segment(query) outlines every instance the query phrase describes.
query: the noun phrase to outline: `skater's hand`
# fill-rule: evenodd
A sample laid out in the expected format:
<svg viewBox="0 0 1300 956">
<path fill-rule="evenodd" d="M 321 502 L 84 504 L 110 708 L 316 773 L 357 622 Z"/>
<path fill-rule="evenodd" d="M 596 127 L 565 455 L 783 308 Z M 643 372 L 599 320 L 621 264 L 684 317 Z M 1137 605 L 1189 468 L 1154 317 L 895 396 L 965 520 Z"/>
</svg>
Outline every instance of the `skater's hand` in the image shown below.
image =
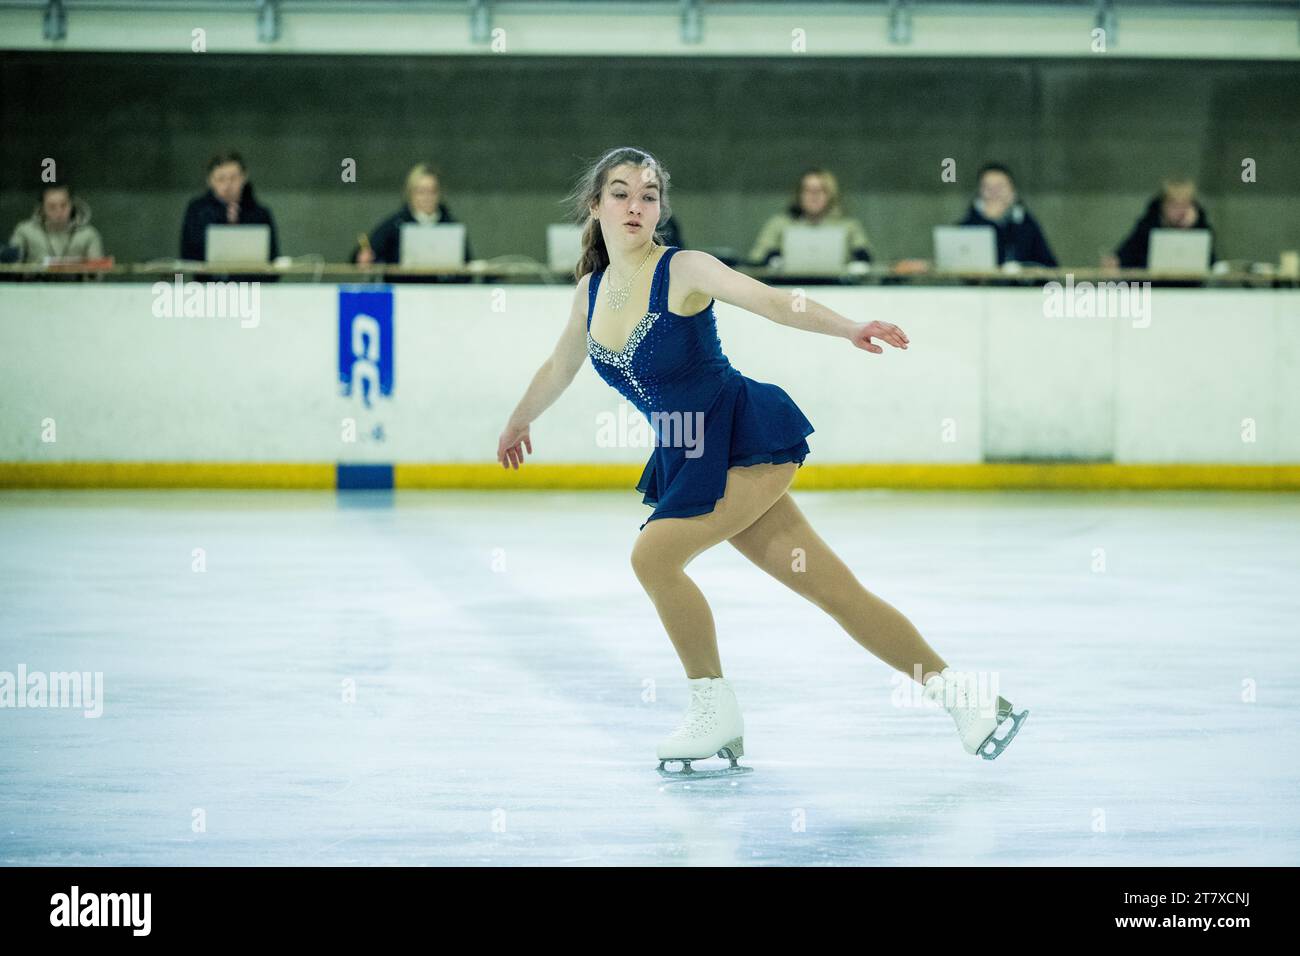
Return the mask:
<svg viewBox="0 0 1300 956">
<path fill-rule="evenodd" d="M 523 450 L 526 446 L 527 453 L 532 454 L 531 442 L 528 424 L 520 425 L 510 421 L 500 436 L 498 444 L 498 461 L 502 463 L 503 468 L 513 467 L 517 471 L 524 458 Z"/>
<path fill-rule="evenodd" d="M 879 354 L 883 353 L 883 349 L 871 341 L 873 337 L 881 340 L 898 348 L 904 349 L 908 347 L 909 339 L 901 329 L 895 325 L 884 322 L 875 321 L 859 325 L 853 330 L 849 338 L 856 347 Z"/>
</svg>

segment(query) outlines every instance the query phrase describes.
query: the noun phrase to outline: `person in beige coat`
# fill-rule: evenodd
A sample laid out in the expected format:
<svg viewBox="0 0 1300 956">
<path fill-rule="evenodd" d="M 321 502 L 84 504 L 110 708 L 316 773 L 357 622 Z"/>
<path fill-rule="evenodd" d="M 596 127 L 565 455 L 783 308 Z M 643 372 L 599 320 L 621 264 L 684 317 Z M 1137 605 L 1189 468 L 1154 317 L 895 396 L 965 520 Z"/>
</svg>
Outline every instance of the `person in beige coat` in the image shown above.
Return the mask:
<svg viewBox="0 0 1300 956">
<path fill-rule="evenodd" d="M 42 186 L 41 196 L 30 218 L 17 224 L 7 244 L 18 250 L 18 262 L 40 263 L 47 257 L 96 258 L 103 255 L 103 244 L 99 233 L 90 223 L 91 213 L 88 205 L 78 197 L 74 197 L 71 187 L 62 183 L 49 183 Z"/>
<path fill-rule="evenodd" d="M 765 223 L 749 255 L 750 262 L 757 266 L 770 264 L 772 259 L 780 256 L 784 231 L 789 225 L 843 225 L 848 227 L 848 246 L 850 259 L 869 263 L 872 259 L 869 241 L 863 227 L 857 219 L 845 215 L 841 205 L 839 187 L 835 176 L 828 170 L 821 168 L 810 168 L 803 173 L 796 187 L 792 203 L 786 210 L 773 216 Z"/>
</svg>

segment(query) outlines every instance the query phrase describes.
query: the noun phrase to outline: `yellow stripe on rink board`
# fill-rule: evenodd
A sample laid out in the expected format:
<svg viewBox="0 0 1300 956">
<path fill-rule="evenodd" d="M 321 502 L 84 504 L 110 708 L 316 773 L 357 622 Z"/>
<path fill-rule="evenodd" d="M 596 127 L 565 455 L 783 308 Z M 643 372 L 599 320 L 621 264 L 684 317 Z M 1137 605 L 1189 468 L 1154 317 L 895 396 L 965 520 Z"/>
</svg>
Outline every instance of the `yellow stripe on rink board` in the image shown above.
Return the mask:
<svg viewBox="0 0 1300 956">
<path fill-rule="evenodd" d="M 398 489 L 434 489 L 438 488 L 485 489 L 625 489 L 635 486 L 644 470 L 644 464 L 624 465 L 545 464 L 526 462 L 518 469 L 505 469 L 499 464 L 394 464 L 394 487 Z"/>
<path fill-rule="evenodd" d="M 1300 490 L 1300 465 L 1250 465 L 1216 464 L 1130 465 L 1098 463 L 808 464 L 798 470 L 793 487 L 799 490 L 886 488 L 911 489 L 1192 489 L 1245 490 Z M 628 489 L 636 484 L 645 466 L 526 463 L 518 470 L 501 468 L 500 464 L 395 464 L 393 481 L 396 488 Z"/>
<path fill-rule="evenodd" d="M 149 462 L 58 462 L 24 463 L 0 462 L 0 487 L 19 488 L 215 488 L 334 489 L 336 464 L 303 463 Z"/>
<path fill-rule="evenodd" d="M 1044 463 L 892 464 L 808 464 L 798 470 L 793 488 L 800 490 L 887 488 L 908 489 L 1129 489 L 1300 490 L 1300 465 Z M 107 462 L 0 463 L 0 488 L 269 488 L 333 489 L 337 483 L 335 463 Z M 393 481 L 397 489 L 563 489 L 567 490 L 632 489 L 642 473 L 644 465 L 543 464 L 527 461 L 519 470 L 505 470 L 498 464 L 394 464 Z"/>
<path fill-rule="evenodd" d="M 1057 463 L 993 463 L 947 464 L 836 464 L 808 465 L 800 469 L 793 487 L 808 490 L 884 487 L 892 488 L 975 489 L 1151 489 L 1300 490 L 1300 465 L 1171 464 Z"/>
</svg>

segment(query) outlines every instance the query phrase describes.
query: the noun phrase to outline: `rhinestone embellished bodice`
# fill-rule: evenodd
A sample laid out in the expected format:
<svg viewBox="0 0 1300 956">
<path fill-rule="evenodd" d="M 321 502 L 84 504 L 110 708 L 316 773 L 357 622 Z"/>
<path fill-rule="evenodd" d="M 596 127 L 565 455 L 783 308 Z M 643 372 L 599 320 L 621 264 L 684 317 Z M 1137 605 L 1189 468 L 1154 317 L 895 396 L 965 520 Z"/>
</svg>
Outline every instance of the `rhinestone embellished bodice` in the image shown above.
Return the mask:
<svg viewBox="0 0 1300 956">
<path fill-rule="evenodd" d="M 704 411 L 731 375 L 739 375 L 721 350 L 712 303 L 694 316 L 681 316 L 668 310 L 669 261 L 679 248 L 670 246 L 659 258 L 652 279 L 649 307 L 632 331 L 622 349 L 615 351 L 594 340 L 590 331 L 597 291 L 605 270 L 594 273 L 590 280 L 587 325 L 587 348 L 594 367 L 601 377 L 648 417 L 654 411 Z"/>
<path fill-rule="evenodd" d="M 649 396 L 637 378 L 633 361 L 637 348 L 661 314 L 657 312 L 647 312 L 634 328 L 628 339 L 627 344 L 619 351 L 613 351 L 600 344 L 591 336 L 589 323 L 587 336 L 588 350 L 594 361 L 598 360 L 619 370 L 626 378 L 628 383 L 644 401 L 649 401 Z"/>
<path fill-rule="evenodd" d="M 786 392 L 776 385 L 754 381 L 733 367 L 722 350 L 712 303 L 693 315 L 678 315 L 668 308 L 671 259 L 680 249 L 668 246 L 655 265 L 647 308 L 620 350 L 609 349 L 591 337 L 591 324 L 603 269 L 590 275 L 587 323 L 587 350 L 596 373 L 648 418 L 656 444 L 635 487 L 655 510 L 646 523 L 655 518 L 689 517 L 710 512 L 726 492 L 729 468 L 764 463 L 802 462 L 810 450 L 805 438 L 814 428 Z"/>
</svg>

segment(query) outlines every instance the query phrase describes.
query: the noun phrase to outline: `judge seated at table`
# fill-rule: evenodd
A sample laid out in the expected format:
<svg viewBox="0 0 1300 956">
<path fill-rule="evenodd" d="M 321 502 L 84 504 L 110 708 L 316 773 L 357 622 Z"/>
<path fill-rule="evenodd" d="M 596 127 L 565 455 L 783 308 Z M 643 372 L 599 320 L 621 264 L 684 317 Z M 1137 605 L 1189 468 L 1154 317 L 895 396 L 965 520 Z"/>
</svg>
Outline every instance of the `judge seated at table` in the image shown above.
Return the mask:
<svg viewBox="0 0 1300 956">
<path fill-rule="evenodd" d="M 850 259 L 870 263 L 872 256 L 868 239 L 860 222 L 846 214 L 842 206 L 837 179 L 830 171 L 823 168 L 813 168 L 805 171 L 796 183 L 791 204 L 783 211 L 772 216 L 764 225 L 749 254 L 749 261 L 756 266 L 768 265 L 781 254 L 784 233 L 787 227 L 795 225 L 847 226 L 847 240 Z"/>
<path fill-rule="evenodd" d="M 402 207 L 377 225 L 367 236 L 368 246 L 357 245 L 352 252 L 351 261 L 361 265 L 369 265 L 373 263 L 400 264 L 401 226 L 412 223 L 429 224 L 457 223 L 442 199 L 439 173 L 431 164 L 421 163 L 411 168 L 406 178 Z M 465 243 L 465 258 L 468 263 L 474 259 L 467 233 Z"/>
<path fill-rule="evenodd" d="M 992 163 L 983 166 L 978 175 L 978 193 L 959 225 L 992 226 L 995 230 L 998 265 L 1013 262 L 1035 266 L 1054 267 L 1058 264 L 1038 223 L 1019 199 L 1013 178 L 1008 168 L 1000 164 Z"/>
<path fill-rule="evenodd" d="M 229 150 L 211 157 L 207 175 L 208 191 L 190 202 L 185 213 L 182 229 L 180 256 L 183 260 L 204 262 L 207 258 L 207 226 L 217 224 L 268 224 L 270 231 L 269 259 L 273 261 L 279 256 L 277 232 L 270 210 L 256 201 L 243 159 L 237 151 Z"/>
<path fill-rule="evenodd" d="M 1150 232 L 1156 228 L 1204 229 L 1210 232 L 1211 245 L 1210 262 L 1216 261 L 1213 232 L 1204 209 L 1197 200 L 1195 182 L 1188 177 L 1170 177 L 1163 182 L 1160 193 L 1150 200 L 1145 211 L 1112 256 L 1102 256 L 1102 266 L 1147 269 Z"/>
<path fill-rule="evenodd" d="M 67 183 L 46 183 L 42 187 L 31 217 L 18 223 L 11 235 L 1 261 L 19 263 L 41 263 L 46 257 L 65 258 L 96 258 L 103 256 L 103 244 L 99 233 L 90 223 L 91 213 L 88 205 L 75 195 Z"/>
</svg>

